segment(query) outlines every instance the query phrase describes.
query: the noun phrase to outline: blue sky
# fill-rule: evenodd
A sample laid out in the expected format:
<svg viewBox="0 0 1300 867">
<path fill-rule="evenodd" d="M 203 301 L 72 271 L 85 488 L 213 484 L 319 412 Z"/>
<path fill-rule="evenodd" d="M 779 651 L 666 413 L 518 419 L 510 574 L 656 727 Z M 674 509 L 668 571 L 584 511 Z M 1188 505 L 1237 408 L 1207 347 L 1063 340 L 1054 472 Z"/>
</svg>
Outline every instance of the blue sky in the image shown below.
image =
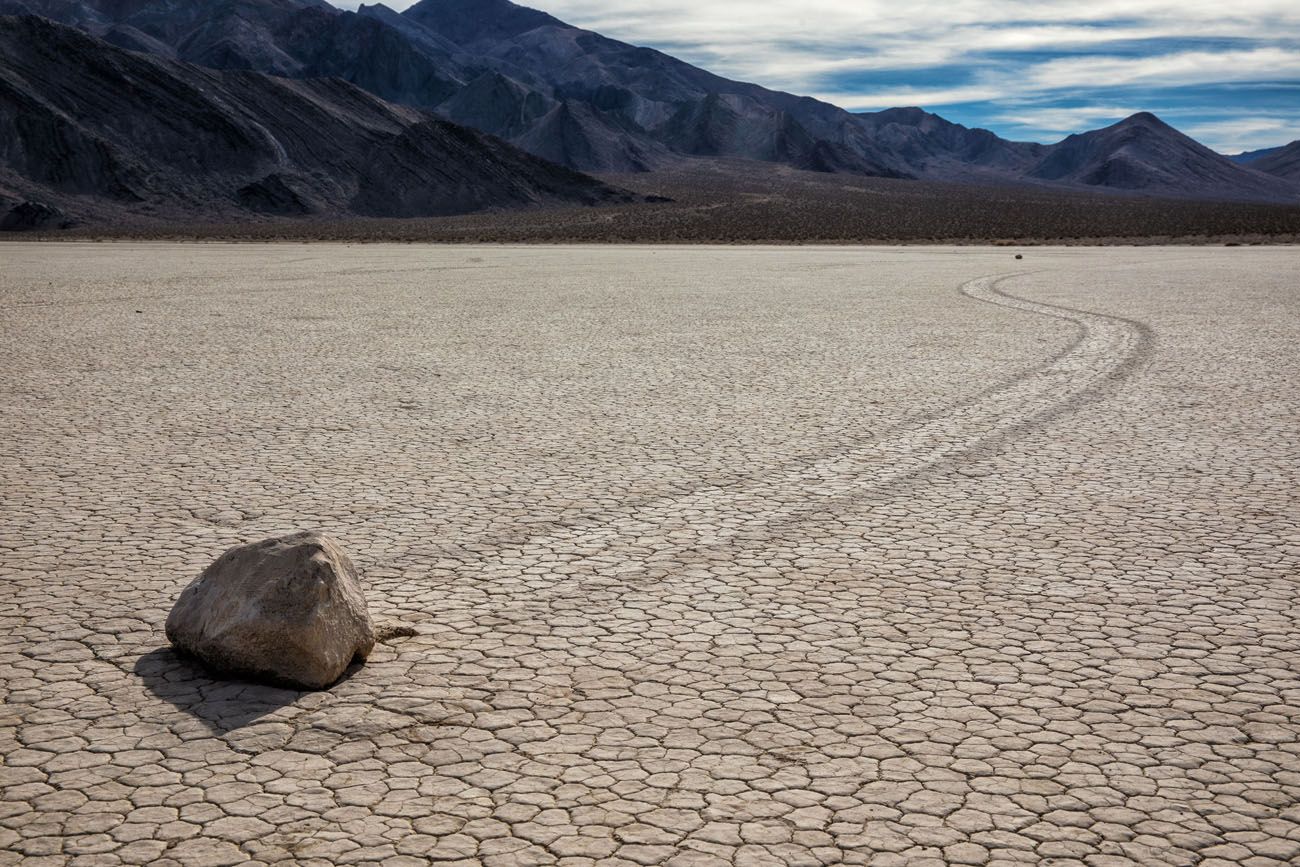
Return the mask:
<svg viewBox="0 0 1300 867">
<path fill-rule="evenodd" d="M 1054 142 L 1070 133 L 1103 126 L 1141 110 L 1151 111 L 1212 147 L 1228 153 L 1300 140 L 1300 0 L 1240 0 L 1209 2 L 1162 0 L 1040 0 L 914 0 L 764 0 L 536 0 L 526 3 L 569 22 L 632 43 L 655 47 L 726 76 L 820 98 L 855 111 L 916 104 L 964 124 L 987 127 L 1009 138 Z M 394 9 L 412 5 L 406 0 L 389 0 Z"/>
</svg>

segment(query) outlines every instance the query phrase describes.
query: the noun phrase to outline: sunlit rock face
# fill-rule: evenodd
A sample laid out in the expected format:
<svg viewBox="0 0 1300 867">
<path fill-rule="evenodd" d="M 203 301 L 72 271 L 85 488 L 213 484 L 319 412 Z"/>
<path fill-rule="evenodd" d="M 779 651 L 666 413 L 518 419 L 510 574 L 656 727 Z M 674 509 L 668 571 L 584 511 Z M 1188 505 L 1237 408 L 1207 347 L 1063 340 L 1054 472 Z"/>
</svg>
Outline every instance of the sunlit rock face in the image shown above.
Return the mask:
<svg viewBox="0 0 1300 867">
<path fill-rule="evenodd" d="M 354 659 L 365 660 L 375 645 L 375 632 L 355 566 L 337 543 L 318 533 L 302 533 L 229 549 L 184 590 L 166 621 L 166 635 L 177 649 L 197 657 L 216 673 L 244 677 L 305 689 L 324 689 L 337 682 Z"/>
</svg>

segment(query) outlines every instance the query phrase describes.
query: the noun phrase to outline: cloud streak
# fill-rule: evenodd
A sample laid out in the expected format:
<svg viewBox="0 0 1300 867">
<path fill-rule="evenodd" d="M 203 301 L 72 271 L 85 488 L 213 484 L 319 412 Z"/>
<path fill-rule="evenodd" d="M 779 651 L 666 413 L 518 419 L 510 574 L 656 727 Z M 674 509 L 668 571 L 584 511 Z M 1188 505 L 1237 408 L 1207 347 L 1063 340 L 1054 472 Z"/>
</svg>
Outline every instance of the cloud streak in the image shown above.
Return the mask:
<svg viewBox="0 0 1300 867">
<path fill-rule="evenodd" d="M 573 24 L 633 43 L 654 46 L 723 75 L 822 98 L 858 111 L 912 103 L 939 110 L 960 120 L 1027 136 L 1057 134 L 1070 119 L 1083 124 L 1110 117 L 1119 106 L 1181 117 L 1203 131 L 1216 147 L 1261 146 L 1300 137 L 1300 102 L 1293 89 L 1300 85 L 1300 4 L 1290 0 L 1095 0 L 1086 4 L 1071 0 L 918 0 L 901 4 L 893 0 L 764 0 L 661 0 L 653 5 L 631 0 L 531 0 L 530 4 Z M 1251 87 L 1249 100 L 1240 98 L 1241 87 Z M 411 2 L 391 2 L 399 10 Z"/>
</svg>

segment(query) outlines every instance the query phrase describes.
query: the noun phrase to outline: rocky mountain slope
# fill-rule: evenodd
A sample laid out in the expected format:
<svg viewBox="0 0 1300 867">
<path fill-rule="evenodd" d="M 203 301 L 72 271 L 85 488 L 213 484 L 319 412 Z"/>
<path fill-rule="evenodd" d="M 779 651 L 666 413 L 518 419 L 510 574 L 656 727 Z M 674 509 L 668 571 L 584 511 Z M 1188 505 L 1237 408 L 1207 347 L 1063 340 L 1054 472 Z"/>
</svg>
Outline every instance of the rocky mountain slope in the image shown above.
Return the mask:
<svg viewBox="0 0 1300 867">
<path fill-rule="evenodd" d="M 10 200 L 39 199 L 74 213 L 87 208 L 163 217 L 171 214 L 212 219 L 250 214 L 405 217 L 438 215 L 547 202 L 592 203 L 627 200 L 629 195 L 588 177 L 529 155 L 505 143 L 413 109 L 394 106 L 340 79 L 290 79 L 243 71 L 220 71 L 120 49 L 77 30 L 34 16 L 0 16 L 0 127 L 8 132 L 0 141 L 0 193 Z"/>
<path fill-rule="evenodd" d="M 431 36 L 418 41 L 377 18 L 341 12 L 322 0 L 47 0 L 0 0 L 0 14 L 36 14 L 77 27 L 116 46 L 219 69 L 249 70 L 290 77 L 341 77 L 392 102 L 428 108 L 445 100 L 463 85 L 456 72 L 455 46 Z"/>
<path fill-rule="evenodd" d="M 362 5 L 356 13 L 337 10 L 317 0 L 213 0 L 199 4 L 180 0 L 0 0 L 0 12 L 30 11 L 75 26 L 121 46 L 222 69 L 247 69 L 298 77 L 338 76 L 393 102 L 436 109 L 447 118 L 510 140 L 537 154 L 583 170 L 646 171 L 672 164 L 685 155 L 740 157 L 788 163 L 796 167 L 908 178 L 915 173 L 905 160 L 874 145 L 868 130 L 850 113 L 821 102 L 725 79 L 651 49 L 639 48 L 564 24 L 551 16 L 501 0 L 426 0 L 401 14 L 381 5 Z"/>
<path fill-rule="evenodd" d="M 653 49 L 634 46 L 565 24 L 554 17 L 501 0 L 424 0 L 403 13 L 403 17 L 455 42 L 464 54 L 514 80 L 526 90 L 556 104 L 556 115 L 537 122 L 542 130 L 519 140 L 534 145 L 563 141 L 570 165 L 608 170 L 650 169 L 664 164 L 663 150 L 679 155 L 738 157 L 785 163 L 799 167 L 901 177 L 913 174 L 908 166 L 875 146 L 849 113 L 825 103 L 722 78 Z"/>
<path fill-rule="evenodd" d="M 923 177 L 944 180 L 967 180 L 1001 178 L 1026 172 L 1049 150 L 1044 145 L 1008 141 L 985 129 L 971 129 L 915 107 L 908 107 L 855 115 L 857 121 L 866 128 L 875 142 Z"/>
<path fill-rule="evenodd" d="M 1214 153 L 1147 114 L 1051 145 L 1006 141 L 988 130 L 970 129 L 914 107 L 857 115 L 820 101 L 726 79 L 655 50 L 631 45 L 566 24 L 551 15 L 503 0 L 423 0 L 402 13 L 375 3 L 349 13 L 317 0 L 0 0 L 0 10 L 21 8 L 64 21 L 118 45 L 220 69 L 252 70 L 299 78 L 337 76 L 391 102 L 431 110 L 452 121 L 500 137 L 533 154 L 579 170 L 607 173 L 666 171 L 692 158 L 758 160 L 812 171 L 987 184 L 1045 185 L 1175 197 L 1300 202 L 1300 183 L 1269 176 Z"/>
<path fill-rule="evenodd" d="M 1029 177 L 1045 181 L 1142 192 L 1159 195 L 1178 196 L 1193 191 L 1207 198 L 1267 200 L 1278 196 L 1280 189 L 1294 196 L 1295 190 L 1289 190 L 1257 171 L 1237 165 L 1166 124 L 1150 113 L 1139 113 L 1107 128 L 1071 136 L 1044 151 L 1042 158 L 1028 173 Z"/>
</svg>

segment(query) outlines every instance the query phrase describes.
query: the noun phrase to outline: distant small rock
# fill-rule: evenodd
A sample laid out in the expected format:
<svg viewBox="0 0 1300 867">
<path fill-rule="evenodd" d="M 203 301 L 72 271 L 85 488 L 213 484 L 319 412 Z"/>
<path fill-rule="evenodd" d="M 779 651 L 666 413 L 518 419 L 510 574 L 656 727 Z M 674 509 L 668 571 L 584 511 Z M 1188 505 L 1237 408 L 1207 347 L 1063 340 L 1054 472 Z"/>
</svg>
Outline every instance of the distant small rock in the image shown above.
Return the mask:
<svg viewBox="0 0 1300 867">
<path fill-rule="evenodd" d="M 1021 254 L 1016 254 L 1015 259 L 1018 260 L 1023 260 L 1023 255 Z"/>
<path fill-rule="evenodd" d="M 366 660 L 377 639 L 356 568 L 337 543 L 325 535 L 307 532 L 229 549 L 183 591 L 166 621 L 166 636 L 179 651 L 195 656 L 216 673 L 259 680 L 289 687 L 316 690 L 328 688 L 340 679 L 353 659 Z"/>
<path fill-rule="evenodd" d="M 10 209 L 0 220 L 0 231 L 28 231 L 46 229 L 69 229 L 73 224 L 60 209 L 35 201 L 24 201 Z"/>
</svg>

